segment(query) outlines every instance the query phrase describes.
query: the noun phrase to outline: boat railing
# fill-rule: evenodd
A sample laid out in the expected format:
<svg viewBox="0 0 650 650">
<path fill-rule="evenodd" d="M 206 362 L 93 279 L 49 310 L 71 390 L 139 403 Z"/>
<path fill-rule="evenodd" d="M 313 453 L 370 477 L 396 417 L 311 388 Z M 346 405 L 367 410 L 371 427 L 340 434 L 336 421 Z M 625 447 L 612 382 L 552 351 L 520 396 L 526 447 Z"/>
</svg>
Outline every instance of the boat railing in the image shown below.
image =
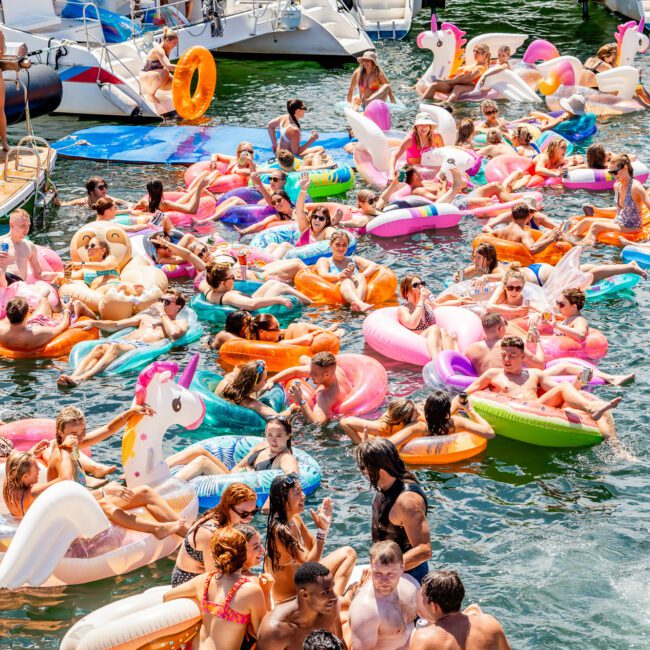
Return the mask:
<svg viewBox="0 0 650 650">
<path fill-rule="evenodd" d="M 100 45 L 105 43 L 102 25 L 97 5 L 93 2 L 87 2 L 83 3 L 79 0 L 75 0 L 76 4 L 82 5 L 80 9 L 81 15 L 77 20 L 81 21 L 83 25 L 85 37 L 85 42 L 88 46 L 93 45 Z M 63 2 L 59 0 L 54 0 L 54 5 L 55 11 L 60 17 L 67 4 L 67 0 Z"/>
<path fill-rule="evenodd" d="M 101 86 L 101 72 L 104 68 L 109 70 L 115 74 L 114 62 L 120 65 L 119 75 L 124 78 L 128 76 L 134 81 L 137 86 L 137 92 L 141 97 L 143 94 L 139 78 L 139 74 L 135 74 L 113 49 L 104 44 L 102 48 L 97 69 L 97 83 Z"/>
<path fill-rule="evenodd" d="M 18 169 L 25 170 L 34 169 L 33 180 L 36 187 L 41 175 L 41 158 L 36 146 L 29 146 L 21 144 L 28 138 L 34 138 L 34 140 L 40 140 L 47 149 L 49 162 L 50 148 L 48 143 L 42 139 L 31 136 L 25 136 L 17 146 L 10 147 L 6 155 L 6 159 L 3 172 L 3 181 L 6 182 L 14 180 L 25 181 L 24 177 L 17 175 Z M 26 157 L 35 160 L 35 165 L 25 162 Z M 11 175 L 10 170 L 16 171 L 16 175 Z M 10 164 L 12 160 L 14 164 Z"/>
</svg>

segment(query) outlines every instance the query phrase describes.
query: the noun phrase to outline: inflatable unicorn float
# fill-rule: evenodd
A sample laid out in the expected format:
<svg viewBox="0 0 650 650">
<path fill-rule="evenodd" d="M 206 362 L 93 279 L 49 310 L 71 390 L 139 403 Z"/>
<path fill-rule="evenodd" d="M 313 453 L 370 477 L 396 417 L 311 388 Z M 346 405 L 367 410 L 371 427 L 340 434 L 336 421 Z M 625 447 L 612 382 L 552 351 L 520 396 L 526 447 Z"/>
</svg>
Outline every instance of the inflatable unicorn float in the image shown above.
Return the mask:
<svg viewBox="0 0 650 650">
<path fill-rule="evenodd" d="M 614 68 L 595 74 L 584 68 L 582 62 L 575 57 L 567 55 L 550 57 L 543 62 L 535 64 L 533 43 L 529 48 L 533 53 L 523 60 L 535 68 L 542 77 L 536 82 L 540 91 L 546 97 L 546 102 L 551 110 L 562 110 L 559 103 L 562 98 L 578 93 L 586 98 L 586 110 L 600 116 L 619 115 L 646 109 L 647 105 L 639 99 L 638 92 L 640 80 L 640 71 L 634 65 L 636 55 L 645 53 L 650 46 L 650 40 L 644 32 L 644 19 L 640 22 L 630 21 L 618 26 L 617 32 L 614 36 L 617 44 L 617 59 Z"/>
<path fill-rule="evenodd" d="M 496 53 L 501 46 L 508 46 L 512 54 L 521 46 L 529 36 L 524 34 L 489 33 L 475 37 L 468 42 L 466 48 L 465 32 L 451 23 L 444 23 L 438 28 L 436 16 L 432 15 L 431 30 L 420 33 L 417 38 L 419 48 L 432 50 L 433 59 L 430 65 L 415 86 L 416 91 L 423 97 L 432 81 L 450 78 L 457 74 L 463 64 L 470 66 L 474 64 L 474 48 L 478 45 L 487 45 L 492 53 Z M 461 101 L 480 101 L 484 99 L 502 99 L 519 102 L 540 102 L 541 100 L 525 77 L 511 70 L 503 70 L 495 74 L 485 74 L 479 79 L 476 89 L 461 96 Z"/>
<path fill-rule="evenodd" d="M 0 496 L 0 588 L 16 589 L 24 586 L 41 587 L 81 584 L 126 573 L 167 556 L 179 546 L 182 538 L 174 534 L 159 540 L 152 534 L 124 528 L 110 522 L 97 501 L 86 488 L 75 482 L 65 481 L 52 485 L 39 496 L 21 521 L 12 517 Z M 197 354 L 190 362 L 176 383 L 172 381 L 179 371 L 178 365 L 170 362 L 155 362 L 140 373 L 135 391 L 135 404 L 147 404 L 153 408 L 154 415 L 131 419 L 127 424 L 122 442 L 122 462 L 127 487 L 150 486 L 188 523 L 194 522 L 198 513 L 198 499 L 191 485 L 172 476 L 163 456 L 162 437 L 167 428 L 176 424 L 193 430 L 202 423 L 206 409 L 201 398 L 188 389 L 195 373 L 199 358 Z M 144 508 L 130 510 L 135 514 L 152 517 Z M 41 471 L 41 480 L 45 480 L 46 471 Z"/>
</svg>

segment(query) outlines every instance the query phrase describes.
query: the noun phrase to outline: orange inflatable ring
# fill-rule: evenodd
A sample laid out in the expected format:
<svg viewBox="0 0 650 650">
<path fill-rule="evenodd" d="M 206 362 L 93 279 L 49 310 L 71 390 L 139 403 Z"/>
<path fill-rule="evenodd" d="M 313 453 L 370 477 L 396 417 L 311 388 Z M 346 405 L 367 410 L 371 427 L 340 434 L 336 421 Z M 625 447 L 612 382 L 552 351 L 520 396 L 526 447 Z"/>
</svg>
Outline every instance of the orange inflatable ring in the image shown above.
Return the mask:
<svg viewBox="0 0 650 650">
<path fill-rule="evenodd" d="M 265 361 L 267 370 L 271 372 L 278 372 L 287 368 L 300 365 L 302 356 L 306 355 L 310 357 L 321 351 L 327 351 L 336 354 L 340 351 L 340 338 L 331 332 L 324 331 L 317 334 L 310 346 L 300 345 L 282 344 L 271 342 L 240 339 L 229 341 L 222 345 L 219 351 L 220 361 L 229 367 L 259 359 Z"/>
<path fill-rule="evenodd" d="M 215 94 L 217 74 L 216 64 L 210 51 L 201 46 L 193 46 L 182 55 L 175 68 L 172 85 L 172 94 L 174 109 L 181 118 L 191 120 L 201 117 L 208 109 Z M 192 80 L 195 73 L 198 73 L 198 79 L 194 93 L 191 93 Z"/>
<path fill-rule="evenodd" d="M 468 431 L 460 431 L 451 434 L 440 436 L 426 436 L 414 438 L 405 444 L 400 450 L 400 455 L 405 463 L 412 465 L 445 465 L 459 462 L 475 456 L 486 449 L 488 440 Z"/>
<path fill-rule="evenodd" d="M 546 263 L 555 266 L 560 260 L 572 247 L 570 243 L 563 241 L 553 243 L 543 250 L 533 255 L 523 244 L 512 242 L 490 235 L 479 235 L 472 243 L 473 251 L 480 243 L 488 243 L 493 245 L 497 252 L 498 259 L 501 261 L 518 262 L 523 266 L 528 266 L 535 263 Z M 527 229 L 536 241 L 544 234 L 540 231 Z"/>
<path fill-rule="evenodd" d="M 15 359 L 44 358 L 56 358 L 67 356 L 73 347 L 80 342 L 90 340 L 95 340 L 99 338 L 99 334 L 98 330 L 94 328 L 88 331 L 78 328 L 73 329 L 68 329 L 55 337 L 44 346 L 29 350 L 14 350 L 0 345 L 0 357 Z M 81 317 L 80 321 L 88 319 Z"/>
<path fill-rule="evenodd" d="M 345 304 L 338 285 L 325 279 L 318 274 L 315 266 L 300 270 L 296 275 L 294 281 L 295 287 L 310 298 L 316 303 L 323 304 Z M 391 299 L 395 294 L 397 286 L 397 277 L 394 272 L 387 267 L 380 265 L 378 270 L 370 277 L 367 283 L 367 289 L 366 302 L 373 304 L 381 304 Z"/>
<path fill-rule="evenodd" d="M 619 247 L 623 247 L 618 238 L 622 236 L 631 242 L 643 241 L 650 238 L 650 211 L 645 205 L 642 209 L 642 225 L 640 230 L 629 232 L 606 232 L 600 233 L 597 237 L 597 241 L 603 244 Z M 600 208 L 594 208 L 594 213 L 593 217 L 613 219 L 613 215 Z M 576 223 L 579 219 L 576 217 L 571 218 L 572 223 Z M 585 218 L 581 216 L 580 219 Z"/>
</svg>

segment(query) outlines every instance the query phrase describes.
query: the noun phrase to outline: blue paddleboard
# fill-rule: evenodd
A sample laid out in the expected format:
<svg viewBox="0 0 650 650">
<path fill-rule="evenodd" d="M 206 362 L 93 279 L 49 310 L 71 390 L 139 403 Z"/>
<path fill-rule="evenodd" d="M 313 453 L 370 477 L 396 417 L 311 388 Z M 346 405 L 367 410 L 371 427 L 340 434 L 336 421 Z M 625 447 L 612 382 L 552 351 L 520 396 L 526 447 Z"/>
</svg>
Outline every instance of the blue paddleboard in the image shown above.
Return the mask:
<svg viewBox="0 0 650 650">
<path fill-rule="evenodd" d="M 214 153 L 235 155 L 237 146 L 242 141 L 247 141 L 254 145 L 256 163 L 262 165 L 274 156 L 266 129 L 228 126 L 146 126 L 108 125 L 80 130 L 60 140 L 52 145 L 61 156 L 68 158 L 142 164 L 190 164 L 208 159 Z M 321 133 L 316 145 L 323 146 L 337 163 L 353 165 L 353 157 L 342 148 L 351 141 L 347 131 Z"/>
</svg>

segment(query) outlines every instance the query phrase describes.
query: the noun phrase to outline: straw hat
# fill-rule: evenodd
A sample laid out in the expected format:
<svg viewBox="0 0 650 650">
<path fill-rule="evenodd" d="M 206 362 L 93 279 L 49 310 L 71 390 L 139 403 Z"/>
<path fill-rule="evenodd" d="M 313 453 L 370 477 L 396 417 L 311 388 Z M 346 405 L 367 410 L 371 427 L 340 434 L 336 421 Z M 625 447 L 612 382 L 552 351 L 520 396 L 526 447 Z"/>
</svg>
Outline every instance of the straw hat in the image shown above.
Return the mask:
<svg viewBox="0 0 650 650">
<path fill-rule="evenodd" d="M 421 112 L 416 115 L 414 123 L 414 126 L 421 125 L 433 126 L 437 126 L 436 122 L 429 114 L 425 112 Z"/>
<path fill-rule="evenodd" d="M 361 55 L 363 56 L 358 57 L 357 60 L 360 64 L 365 60 L 371 61 L 376 65 L 378 65 L 378 59 L 375 50 L 368 50 Z"/>
<path fill-rule="evenodd" d="M 585 98 L 581 95 L 576 93 L 567 98 L 563 98 L 559 100 L 560 106 L 566 111 L 579 116 L 584 115 L 586 112 L 585 104 L 586 104 Z"/>
</svg>

